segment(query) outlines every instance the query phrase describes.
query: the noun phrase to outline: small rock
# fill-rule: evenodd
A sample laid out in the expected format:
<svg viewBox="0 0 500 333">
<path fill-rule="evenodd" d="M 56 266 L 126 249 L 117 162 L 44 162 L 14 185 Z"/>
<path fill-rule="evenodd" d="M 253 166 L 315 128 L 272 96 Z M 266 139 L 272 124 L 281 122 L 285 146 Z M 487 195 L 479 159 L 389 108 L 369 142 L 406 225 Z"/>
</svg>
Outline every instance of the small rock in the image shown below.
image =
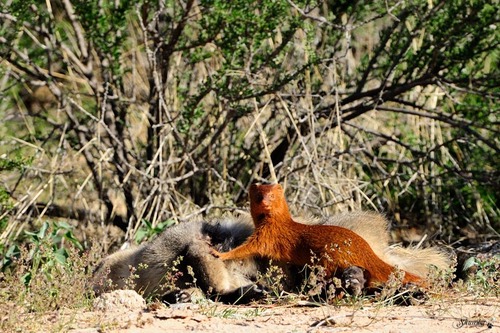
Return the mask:
<svg viewBox="0 0 500 333">
<path fill-rule="evenodd" d="M 141 311 L 146 308 L 146 303 L 144 299 L 135 291 L 131 290 L 115 290 L 108 293 L 104 293 L 94 300 L 93 306 L 95 311 L 102 311 L 106 312 L 111 311 L 120 311 L 124 310 L 129 311 Z"/>
</svg>

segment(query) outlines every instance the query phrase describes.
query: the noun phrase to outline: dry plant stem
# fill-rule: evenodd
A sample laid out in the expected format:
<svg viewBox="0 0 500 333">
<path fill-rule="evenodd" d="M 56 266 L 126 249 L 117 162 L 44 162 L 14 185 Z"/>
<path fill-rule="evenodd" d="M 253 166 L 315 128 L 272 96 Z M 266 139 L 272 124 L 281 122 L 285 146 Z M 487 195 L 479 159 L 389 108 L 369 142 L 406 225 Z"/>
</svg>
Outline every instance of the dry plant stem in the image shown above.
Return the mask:
<svg viewBox="0 0 500 333">
<path fill-rule="evenodd" d="M 278 182 L 277 178 L 272 160 L 270 151 L 268 147 L 266 136 L 265 132 L 264 132 L 260 122 L 258 122 L 259 115 L 263 112 L 268 105 L 269 103 L 266 104 L 261 111 L 258 110 L 256 102 L 254 98 L 254 103 L 256 114 L 253 124 L 255 124 L 264 148 L 265 154 L 270 172 L 271 176 L 271 182 L 276 183 Z"/>
</svg>

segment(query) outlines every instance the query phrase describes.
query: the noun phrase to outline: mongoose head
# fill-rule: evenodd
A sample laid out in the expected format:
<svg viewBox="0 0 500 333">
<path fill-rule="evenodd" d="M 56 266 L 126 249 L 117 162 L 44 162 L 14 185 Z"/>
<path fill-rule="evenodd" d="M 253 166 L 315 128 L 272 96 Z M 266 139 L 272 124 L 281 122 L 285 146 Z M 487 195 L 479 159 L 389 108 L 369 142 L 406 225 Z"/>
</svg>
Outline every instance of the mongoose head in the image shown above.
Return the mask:
<svg viewBox="0 0 500 333">
<path fill-rule="evenodd" d="M 278 222 L 286 220 L 291 220 L 291 217 L 288 206 L 285 199 L 283 188 L 278 184 L 252 184 L 249 189 L 250 207 L 253 220 L 256 226 L 259 226 L 265 220 L 270 218 Z"/>
</svg>

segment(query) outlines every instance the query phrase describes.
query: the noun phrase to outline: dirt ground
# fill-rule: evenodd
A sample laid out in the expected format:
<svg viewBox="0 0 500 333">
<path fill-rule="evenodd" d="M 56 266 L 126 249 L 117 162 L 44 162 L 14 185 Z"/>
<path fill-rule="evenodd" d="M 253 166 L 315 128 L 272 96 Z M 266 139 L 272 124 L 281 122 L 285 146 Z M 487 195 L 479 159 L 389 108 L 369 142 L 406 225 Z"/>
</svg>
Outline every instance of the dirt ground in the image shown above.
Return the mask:
<svg viewBox="0 0 500 333">
<path fill-rule="evenodd" d="M 352 306 L 317 306 L 309 303 L 285 306 L 267 305 L 245 306 L 223 305 L 219 303 L 192 304 L 188 303 L 169 307 L 162 304 L 154 304 L 147 307 L 143 301 L 124 301 L 123 295 L 104 306 L 96 306 L 96 311 L 78 314 L 67 328 L 69 332 L 76 333 L 112 332 L 142 333 L 163 332 L 220 332 L 236 333 L 269 332 L 277 333 L 284 332 L 464 332 L 500 332 L 500 300 L 496 298 L 443 298 L 439 300 L 434 299 L 422 305 L 414 306 L 388 306 L 377 304 L 365 303 Z"/>
</svg>

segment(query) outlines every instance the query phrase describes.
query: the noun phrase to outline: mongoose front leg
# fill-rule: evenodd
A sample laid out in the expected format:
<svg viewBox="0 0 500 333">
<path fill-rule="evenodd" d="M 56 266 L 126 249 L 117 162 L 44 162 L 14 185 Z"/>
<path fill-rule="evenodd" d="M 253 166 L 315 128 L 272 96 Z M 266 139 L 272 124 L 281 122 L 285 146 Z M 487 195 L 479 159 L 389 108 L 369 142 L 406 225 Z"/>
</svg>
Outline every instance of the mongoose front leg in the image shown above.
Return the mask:
<svg viewBox="0 0 500 333">
<path fill-rule="evenodd" d="M 217 257 L 224 261 L 227 260 L 245 259 L 246 258 L 255 256 L 259 254 L 258 248 L 258 244 L 252 241 L 254 240 L 249 238 L 249 241 L 234 249 L 227 252 L 222 253 L 216 250 L 212 249 L 212 254 Z"/>
</svg>

